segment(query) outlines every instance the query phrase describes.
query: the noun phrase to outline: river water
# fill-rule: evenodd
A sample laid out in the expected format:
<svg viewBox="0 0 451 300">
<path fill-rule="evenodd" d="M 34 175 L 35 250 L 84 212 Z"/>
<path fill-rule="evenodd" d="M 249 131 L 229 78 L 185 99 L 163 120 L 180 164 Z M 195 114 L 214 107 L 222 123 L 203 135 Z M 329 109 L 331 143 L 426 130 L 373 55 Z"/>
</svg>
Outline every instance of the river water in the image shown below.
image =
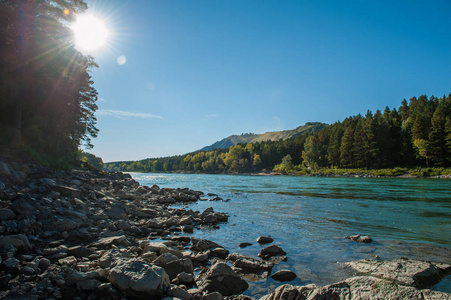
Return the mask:
<svg viewBox="0 0 451 300">
<path fill-rule="evenodd" d="M 201 211 L 210 206 L 217 212 L 226 212 L 229 216 L 229 223 L 219 225 L 220 229 L 195 229 L 194 236 L 211 240 L 233 252 L 256 257 L 262 247 L 255 241 L 258 236 L 269 235 L 274 239 L 274 243 L 282 247 L 287 253 L 288 260 L 275 266 L 273 272 L 283 269 L 290 269 L 299 276 L 292 284 L 299 285 L 312 284 L 327 285 L 350 276 L 339 263 L 378 256 L 382 259 L 394 259 L 402 256 L 451 264 L 451 180 L 442 179 L 370 178 L 350 178 L 230 175 L 130 173 L 142 185 L 176 188 L 188 188 L 218 195 L 231 201 L 200 201 L 187 205 L 188 209 Z M 282 283 L 270 279 L 250 281 L 250 288 L 244 294 L 258 297 L 271 291 Z M 370 244 L 361 244 L 347 240 L 345 236 L 356 234 L 369 235 L 375 241 Z M 451 293 L 451 278 L 449 276 L 432 289 Z M 239 242 L 251 242 L 251 246 L 244 248 L 237 247 Z"/>
</svg>

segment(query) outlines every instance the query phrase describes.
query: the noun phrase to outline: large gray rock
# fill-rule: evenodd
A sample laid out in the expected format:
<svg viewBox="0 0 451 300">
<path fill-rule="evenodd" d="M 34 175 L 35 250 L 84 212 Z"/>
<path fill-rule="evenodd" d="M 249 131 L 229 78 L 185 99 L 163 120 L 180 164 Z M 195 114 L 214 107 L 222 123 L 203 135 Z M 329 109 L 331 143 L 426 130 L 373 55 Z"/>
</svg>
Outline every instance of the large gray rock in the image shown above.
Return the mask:
<svg viewBox="0 0 451 300">
<path fill-rule="evenodd" d="M 271 294 L 263 296 L 260 300 L 299 300 L 307 299 L 312 300 L 335 299 L 352 300 L 375 299 L 407 299 L 428 300 L 451 299 L 451 295 L 446 293 L 428 290 L 418 290 L 414 287 L 402 286 L 387 280 L 366 276 L 353 277 L 341 282 L 336 283 L 328 286 L 322 287 L 314 285 L 298 286 L 294 286 L 287 284 L 280 286 Z"/>
<path fill-rule="evenodd" d="M 161 296 L 170 288 L 170 280 L 164 269 L 158 266 L 150 264 L 144 260 L 134 259 L 118 261 L 115 266 L 109 271 L 108 280 L 119 289 L 132 295 L 147 296 Z"/>
<path fill-rule="evenodd" d="M 199 274 L 196 278 L 196 284 L 202 291 L 211 293 L 212 292 L 218 292 L 225 296 L 228 296 L 238 294 L 244 291 L 248 288 L 248 283 L 239 276 L 231 267 L 224 263 L 217 261 L 210 268 L 205 270 Z"/>
<path fill-rule="evenodd" d="M 362 260 L 346 263 L 344 263 L 358 274 L 372 276 L 379 278 L 390 280 L 400 285 L 411 286 L 419 288 L 429 287 L 440 281 L 444 276 L 444 269 L 450 269 L 451 266 L 447 265 L 442 265 L 438 266 L 426 261 L 411 260 L 403 258 L 389 261 L 366 260 Z"/>
</svg>

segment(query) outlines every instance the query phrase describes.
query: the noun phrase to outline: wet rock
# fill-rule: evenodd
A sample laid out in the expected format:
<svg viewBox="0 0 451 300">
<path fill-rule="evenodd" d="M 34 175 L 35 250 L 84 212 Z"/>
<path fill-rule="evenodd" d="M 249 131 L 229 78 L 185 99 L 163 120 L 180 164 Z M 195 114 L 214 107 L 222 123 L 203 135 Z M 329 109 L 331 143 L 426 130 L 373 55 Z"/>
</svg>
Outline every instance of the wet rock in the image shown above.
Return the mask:
<svg viewBox="0 0 451 300">
<path fill-rule="evenodd" d="M 240 269 L 245 273 L 251 273 L 258 274 L 264 272 L 264 271 L 271 272 L 273 265 L 272 263 L 265 262 L 249 257 L 247 257 L 243 255 L 235 253 L 231 253 L 227 258 L 227 260 L 232 261 L 234 266 L 235 267 Z"/>
<path fill-rule="evenodd" d="M 240 243 L 237 245 L 241 248 L 243 248 L 253 245 L 251 243 L 243 242 L 241 243 Z"/>
<path fill-rule="evenodd" d="M 268 259 L 274 256 L 286 255 L 286 252 L 280 247 L 276 245 L 271 245 L 262 249 L 258 255 L 258 256 L 263 258 L 264 259 Z"/>
<path fill-rule="evenodd" d="M 146 296 L 161 296 L 170 288 L 170 280 L 163 268 L 138 259 L 132 259 L 128 260 L 120 261 L 109 271 L 108 279 L 111 283 L 121 290 L 129 293 L 133 295 Z"/>
<path fill-rule="evenodd" d="M 281 282 L 292 281 L 297 277 L 295 273 L 289 270 L 281 270 L 270 276 L 273 278 L 273 279 Z"/>
<path fill-rule="evenodd" d="M 238 294 L 244 291 L 249 287 L 248 283 L 239 276 L 231 267 L 224 263 L 217 261 L 208 269 L 204 269 L 196 278 L 196 284 L 202 291 L 207 292 L 218 292 L 225 296 L 229 296 L 231 295 Z"/>
<path fill-rule="evenodd" d="M 351 236 L 347 236 L 346 239 L 349 239 L 356 242 L 363 243 L 371 243 L 372 241 L 371 237 L 367 236 L 357 235 L 353 235 Z"/>
<path fill-rule="evenodd" d="M 256 241 L 260 244 L 268 244 L 273 242 L 273 239 L 271 237 L 267 236 L 261 236 L 259 237 L 258 237 Z"/>
<path fill-rule="evenodd" d="M 191 225 L 184 225 L 186 226 L 182 226 L 182 231 L 186 233 L 193 233 L 194 227 Z"/>
</svg>

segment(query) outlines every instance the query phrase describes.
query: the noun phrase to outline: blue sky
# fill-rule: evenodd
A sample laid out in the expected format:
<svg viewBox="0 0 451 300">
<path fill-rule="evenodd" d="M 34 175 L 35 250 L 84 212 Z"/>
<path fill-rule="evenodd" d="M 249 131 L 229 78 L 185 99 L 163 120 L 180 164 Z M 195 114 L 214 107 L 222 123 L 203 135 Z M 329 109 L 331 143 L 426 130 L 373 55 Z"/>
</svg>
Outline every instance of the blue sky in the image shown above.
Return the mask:
<svg viewBox="0 0 451 300">
<path fill-rule="evenodd" d="M 91 152 L 106 161 L 133 160 L 183 154 L 194 151 L 230 135 L 252 132 L 257 133 L 290 129 L 312 121 L 331 123 L 370 110 L 399 107 L 401 100 L 424 94 L 439 96 L 451 93 L 451 1 L 418 1 L 414 0 L 380 1 L 329 1 L 203 0 L 181 1 L 123 0 L 91 1 L 89 11 L 104 19 L 110 31 L 108 46 L 94 55 L 100 67 L 92 72 L 95 87 L 99 93 L 98 126 L 100 133 Z M 125 56 L 126 62 L 120 65 L 117 59 Z"/>
</svg>

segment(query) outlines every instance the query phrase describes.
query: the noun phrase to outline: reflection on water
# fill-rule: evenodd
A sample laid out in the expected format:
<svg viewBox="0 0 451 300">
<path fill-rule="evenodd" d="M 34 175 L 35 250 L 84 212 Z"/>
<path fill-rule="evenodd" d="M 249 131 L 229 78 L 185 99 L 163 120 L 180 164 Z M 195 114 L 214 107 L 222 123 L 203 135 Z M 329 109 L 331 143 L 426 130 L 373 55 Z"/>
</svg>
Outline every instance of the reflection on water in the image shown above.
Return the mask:
<svg viewBox="0 0 451 300">
<path fill-rule="evenodd" d="M 290 269 L 297 273 L 298 279 L 292 284 L 329 284 L 348 277 L 336 262 L 341 262 L 373 257 L 377 255 L 384 259 L 398 258 L 403 256 L 434 261 L 451 263 L 451 195 L 451 180 L 419 179 L 320 178 L 316 177 L 262 176 L 171 174 L 144 174 L 132 173 L 133 177 L 145 186 L 156 184 L 162 187 L 180 188 L 187 187 L 207 193 L 215 193 L 225 199 L 231 198 L 230 202 L 219 202 L 201 201 L 188 205 L 188 209 L 202 211 L 211 205 L 216 210 L 230 214 L 229 222 L 221 225 L 219 230 L 197 230 L 193 235 L 212 240 L 234 252 L 256 257 L 262 247 L 255 242 L 257 236 L 270 235 L 288 254 L 288 261 L 277 265 L 273 270 Z M 280 284 L 270 279 L 266 281 L 250 282 L 250 289 L 245 293 L 258 298 Z M 342 238 L 354 234 L 370 235 L 375 242 L 368 245 L 355 243 Z M 442 282 L 437 288 L 451 293 L 451 285 Z M 241 242 L 251 242 L 252 246 L 242 249 L 237 246 Z M 431 248 L 431 245 L 448 248 L 444 249 Z M 444 256 L 440 253 L 450 254 Z"/>
</svg>

